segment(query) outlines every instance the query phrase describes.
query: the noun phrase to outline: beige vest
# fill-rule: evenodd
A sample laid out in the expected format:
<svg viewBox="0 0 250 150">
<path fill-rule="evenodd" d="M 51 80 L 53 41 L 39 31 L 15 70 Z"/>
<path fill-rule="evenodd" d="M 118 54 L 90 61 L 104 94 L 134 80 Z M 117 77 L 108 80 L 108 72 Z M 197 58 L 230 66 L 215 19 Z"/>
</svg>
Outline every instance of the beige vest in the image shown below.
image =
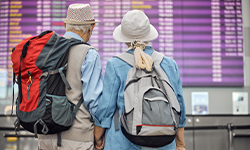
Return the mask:
<svg viewBox="0 0 250 150">
<path fill-rule="evenodd" d="M 87 45 L 82 44 L 80 45 L 76 45 L 72 47 L 69 53 L 68 64 L 67 75 L 66 77 L 72 89 L 69 92 L 66 88 L 66 94 L 69 101 L 76 105 L 80 98 L 82 94 L 81 70 L 81 66 L 86 58 L 85 57 L 87 53 L 90 48 L 94 48 Z M 66 139 L 70 140 L 86 142 L 87 141 L 94 141 L 94 122 L 91 121 L 91 115 L 82 103 L 76 115 L 76 117 L 71 128 L 68 130 L 61 133 L 62 139 Z M 41 135 L 41 134 L 37 136 L 41 139 L 51 138 L 57 138 L 57 134 L 49 135 Z M 67 37 L 65 38 L 69 38 L 71 37 Z"/>
</svg>

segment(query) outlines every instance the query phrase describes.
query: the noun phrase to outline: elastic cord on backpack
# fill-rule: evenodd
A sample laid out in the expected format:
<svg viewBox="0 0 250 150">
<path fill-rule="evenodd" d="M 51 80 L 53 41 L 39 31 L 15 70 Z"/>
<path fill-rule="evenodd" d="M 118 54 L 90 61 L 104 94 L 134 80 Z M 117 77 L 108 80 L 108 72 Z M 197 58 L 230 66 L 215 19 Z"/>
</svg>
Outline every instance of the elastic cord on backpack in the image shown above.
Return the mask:
<svg viewBox="0 0 250 150">
<path fill-rule="evenodd" d="M 38 119 L 34 125 L 34 128 L 35 138 L 38 138 L 37 133 L 37 125 L 38 123 L 42 125 L 43 127 L 44 128 L 40 131 L 44 134 L 47 134 L 49 130 L 47 126 L 42 120 L 43 119 L 39 119 L 39 121 Z"/>
</svg>

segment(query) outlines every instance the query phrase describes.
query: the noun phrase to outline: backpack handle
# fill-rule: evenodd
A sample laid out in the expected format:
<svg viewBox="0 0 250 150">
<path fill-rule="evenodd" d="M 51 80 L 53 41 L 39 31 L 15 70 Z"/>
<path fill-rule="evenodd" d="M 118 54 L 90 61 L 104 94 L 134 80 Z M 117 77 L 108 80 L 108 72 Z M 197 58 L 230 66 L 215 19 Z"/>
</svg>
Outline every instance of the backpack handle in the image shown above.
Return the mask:
<svg viewBox="0 0 250 150">
<path fill-rule="evenodd" d="M 54 31 L 51 30 L 47 30 L 41 33 L 39 33 L 41 34 L 37 36 L 40 38 L 45 35 Z"/>
<path fill-rule="evenodd" d="M 29 45 L 29 42 L 34 39 L 38 37 L 39 38 L 40 38 L 45 35 L 54 31 L 48 30 L 41 33 L 41 34 L 32 38 L 27 41 L 23 47 L 22 54 L 20 60 L 21 63 L 21 59 L 26 57 L 27 53 L 27 49 Z"/>
<path fill-rule="evenodd" d="M 25 58 L 27 54 L 27 49 L 29 45 L 30 40 L 32 40 L 36 38 L 38 36 L 36 36 L 27 41 L 23 47 L 21 56 L 20 57 L 20 63 L 23 57 L 24 58 Z"/>
</svg>

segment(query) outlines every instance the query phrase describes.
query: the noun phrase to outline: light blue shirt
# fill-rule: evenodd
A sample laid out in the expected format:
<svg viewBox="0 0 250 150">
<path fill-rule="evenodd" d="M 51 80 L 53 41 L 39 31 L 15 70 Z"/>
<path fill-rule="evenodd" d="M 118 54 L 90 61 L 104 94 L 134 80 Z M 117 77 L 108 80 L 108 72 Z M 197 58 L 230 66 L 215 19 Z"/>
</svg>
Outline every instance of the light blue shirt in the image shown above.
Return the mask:
<svg viewBox="0 0 250 150">
<path fill-rule="evenodd" d="M 128 72 L 132 67 L 123 61 L 118 58 L 114 57 L 107 61 L 107 64 L 104 79 L 103 93 L 99 102 L 98 108 L 96 114 L 94 118 L 95 122 L 95 125 L 106 128 L 105 137 L 105 145 L 104 150 L 130 150 L 149 149 L 147 148 L 143 148 L 132 143 L 124 136 L 121 130 L 120 123 L 119 126 L 119 130 L 115 131 L 114 118 L 114 113 L 117 106 L 119 110 L 119 115 L 121 115 L 123 111 L 125 106 L 124 101 L 124 91 L 126 83 L 126 80 Z M 186 121 L 186 117 L 184 101 L 182 91 L 182 86 L 179 73 L 179 70 L 175 61 L 165 56 L 160 65 L 161 67 L 168 77 L 171 84 L 174 90 L 180 106 L 181 113 L 179 123 L 179 127 L 185 127 Z M 165 146 L 156 148 L 162 150 L 176 150 L 176 144 L 174 140 L 173 142 Z M 146 46 L 144 52 L 151 55 L 153 51 L 150 46 Z M 128 52 L 133 53 L 133 50 L 129 50 Z"/>
<path fill-rule="evenodd" d="M 97 109 L 99 99 L 100 99 L 102 93 L 103 87 L 103 83 L 102 70 L 100 58 L 99 54 L 97 53 L 95 49 L 91 48 L 90 48 L 83 63 L 81 67 L 81 80 L 83 83 L 82 89 L 84 101 L 84 106 L 89 110 L 91 115 L 94 116 Z M 84 42 L 82 38 L 78 35 L 72 32 L 67 32 L 63 35 L 66 36 L 70 36 L 76 39 L 80 40 Z"/>
</svg>

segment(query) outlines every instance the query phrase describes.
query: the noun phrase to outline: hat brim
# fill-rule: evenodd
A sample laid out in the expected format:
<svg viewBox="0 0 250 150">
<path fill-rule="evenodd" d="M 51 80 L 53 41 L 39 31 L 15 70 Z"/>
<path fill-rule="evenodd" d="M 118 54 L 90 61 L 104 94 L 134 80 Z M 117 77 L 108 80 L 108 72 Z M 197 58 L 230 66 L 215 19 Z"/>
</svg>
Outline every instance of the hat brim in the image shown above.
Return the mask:
<svg viewBox="0 0 250 150">
<path fill-rule="evenodd" d="M 64 18 L 62 19 L 64 23 L 73 24 L 92 24 L 100 22 L 99 20 L 89 21 L 76 21 L 65 19 Z"/>
<path fill-rule="evenodd" d="M 158 36 L 158 33 L 154 26 L 150 24 L 150 33 L 146 36 L 142 38 L 130 38 L 124 35 L 121 31 L 121 25 L 120 25 L 117 27 L 116 28 L 113 33 L 113 37 L 116 41 L 121 42 L 131 42 L 135 40 L 146 41 L 151 41 L 155 40 Z"/>
</svg>

